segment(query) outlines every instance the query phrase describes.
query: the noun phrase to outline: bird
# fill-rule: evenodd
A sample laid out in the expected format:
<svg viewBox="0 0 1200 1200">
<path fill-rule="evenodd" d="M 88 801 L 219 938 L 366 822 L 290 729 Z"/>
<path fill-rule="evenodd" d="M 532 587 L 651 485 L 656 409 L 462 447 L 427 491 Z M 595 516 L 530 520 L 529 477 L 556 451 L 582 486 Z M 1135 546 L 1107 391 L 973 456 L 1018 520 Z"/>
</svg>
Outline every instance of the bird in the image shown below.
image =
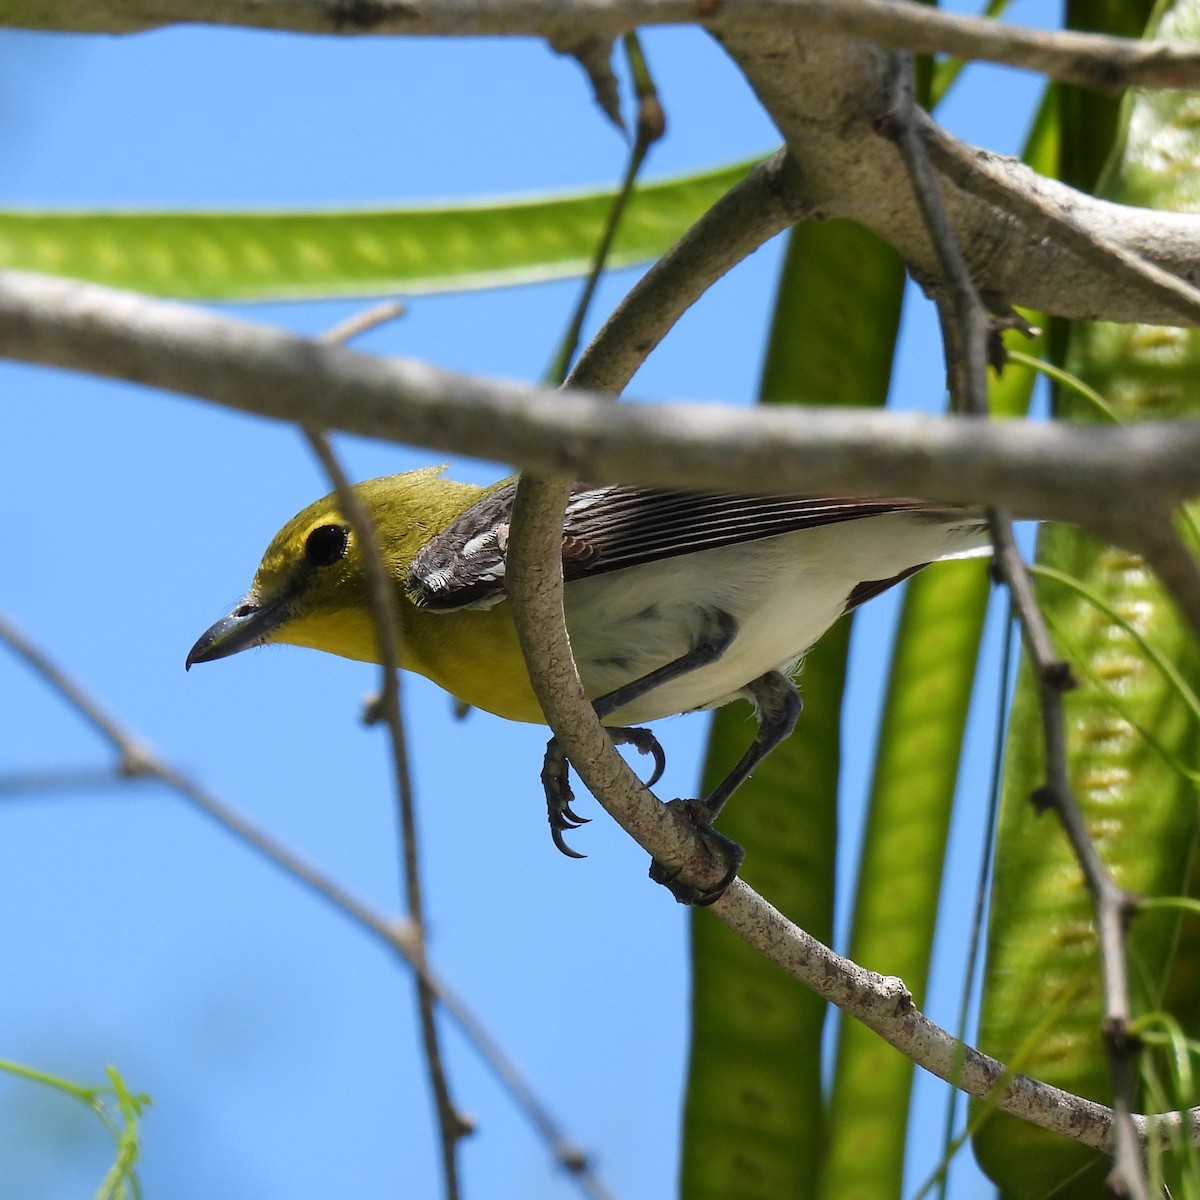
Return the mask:
<svg viewBox="0 0 1200 1200">
<path fill-rule="evenodd" d="M 645 724 L 677 714 L 719 707 L 739 697 L 750 700 L 757 712 L 758 730 L 740 761 L 707 797 L 686 802 L 697 829 L 712 832 L 712 823 L 735 790 L 793 729 L 802 707 L 794 675 L 806 652 L 838 618 L 934 561 L 988 553 L 987 523 L 981 511 L 913 499 L 760 495 L 579 482 L 572 486 L 563 519 L 562 552 L 566 625 L 581 682 L 613 741 L 654 756 L 653 787 L 665 766 L 665 753 Z M 430 679 L 463 703 L 515 722 L 545 723 L 523 661 L 505 589 L 505 556 L 517 482 L 514 477 L 486 487 L 454 481 L 438 466 L 368 480 L 353 486 L 372 524 L 395 593 L 401 665 Z M 243 599 L 195 641 L 186 668 L 269 643 L 291 644 L 373 663 L 379 659 L 364 556 L 333 492 L 297 513 L 271 540 Z M 563 836 L 585 822 L 573 809 L 565 756 L 552 737 L 542 774 L 552 839 L 562 853 L 581 858 Z M 722 893 L 741 862 L 740 846 L 722 838 L 730 877 L 708 892 L 671 889 L 686 903 L 710 903 Z"/>
</svg>

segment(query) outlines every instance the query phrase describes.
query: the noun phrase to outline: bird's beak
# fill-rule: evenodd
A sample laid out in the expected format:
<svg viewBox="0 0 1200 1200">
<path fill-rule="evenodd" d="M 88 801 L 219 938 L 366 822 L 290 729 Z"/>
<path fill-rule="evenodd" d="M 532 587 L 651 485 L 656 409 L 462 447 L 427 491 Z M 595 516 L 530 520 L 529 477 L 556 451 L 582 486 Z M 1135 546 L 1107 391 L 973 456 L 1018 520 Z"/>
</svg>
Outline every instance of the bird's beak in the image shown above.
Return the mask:
<svg viewBox="0 0 1200 1200">
<path fill-rule="evenodd" d="M 193 664 L 218 660 L 267 641 L 270 634 L 286 620 L 289 614 L 288 596 L 265 602 L 250 592 L 233 610 L 210 627 L 197 641 L 188 654 L 184 668 L 189 670 Z"/>
</svg>

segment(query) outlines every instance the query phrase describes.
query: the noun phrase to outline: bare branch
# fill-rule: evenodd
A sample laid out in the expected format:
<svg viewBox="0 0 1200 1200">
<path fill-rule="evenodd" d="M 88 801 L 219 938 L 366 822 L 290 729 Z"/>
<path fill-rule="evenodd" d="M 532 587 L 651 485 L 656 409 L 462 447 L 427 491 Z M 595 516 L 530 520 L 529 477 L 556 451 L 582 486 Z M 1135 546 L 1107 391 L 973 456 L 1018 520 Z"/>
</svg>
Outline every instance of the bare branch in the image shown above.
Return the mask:
<svg viewBox="0 0 1200 1200">
<path fill-rule="evenodd" d="M 667 486 L 711 487 L 715 478 L 731 490 L 910 495 L 945 502 L 970 502 L 1007 507 L 1019 516 L 1082 522 L 1105 534 L 1127 516 L 1124 496 L 1138 494 L 1147 510 L 1163 511 L 1200 492 L 1200 421 L 1148 422 L 1120 428 L 1012 421 L 985 426 L 971 420 L 794 407 L 750 410 L 714 405 L 612 405 L 606 398 L 483 380 L 400 359 L 377 359 L 206 312 L 110 289 L 18 272 L 0 273 L 0 355 L 139 382 L 204 398 L 237 410 L 480 457 L 507 459 L 526 469 L 604 482 L 624 480 Z"/>
<path fill-rule="evenodd" d="M 1002 1064 L 964 1045 L 917 1011 L 902 981 L 870 972 L 830 949 L 789 921 L 741 880 L 736 880 L 711 910 L 745 941 L 826 1000 L 844 1009 L 924 1068 L 972 1095 L 994 1099 L 996 1108 L 1104 1151 L 1112 1151 L 1112 1110 L 1019 1074 L 1009 1076 Z M 561 624 L 561 580 L 538 572 L 534 556 L 525 557 L 529 534 L 559 538 L 562 521 L 546 516 L 560 495 L 540 482 L 522 492 L 528 508 L 514 517 L 508 562 L 510 598 L 523 609 L 523 622 L 543 620 L 532 677 L 546 715 L 588 788 L 639 843 L 658 860 L 682 865 L 699 883 L 717 882 L 718 873 L 708 880 L 696 858 L 691 830 L 677 826 L 673 811 L 655 800 L 613 750 L 578 682 L 565 640 L 553 641 L 553 629 Z M 1194 1138 L 1200 1128 L 1200 1111 L 1185 1117 Z M 1135 1126 L 1142 1140 L 1147 1136 L 1147 1118 L 1136 1118 Z M 538 599 L 557 587 L 558 594 L 546 605 Z M 1154 1136 L 1165 1136 L 1157 1123 L 1165 1118 L 1155 1117 Z M 1178 1122 L 1178 1113 L 1164 1119 Z"/>
<path fill-rule="evenodd" d="M 921 1015 L 900 980 L 877 975 L 840 956 L 790 922 L 742 881 L 737 879 L 711 910 L 751 945 L 818 994 L 853 1015 L 918 1064 L 971 1095 L 993 1098 L 998 1109 L 1102 1150 L 1111 1151 L 1113 1113 L 1109 1109 L 1021 1075 L 1008 1076 L 1002 1064 L 970 1048 Z M 693 831 L 677 818 L 675 810 L 658 803 L 615 752 L 582 691 L 562 628 L 561 571 L 543 572 L 538 552 L 548 542 L 557 550 L 565 488 L 559 481 L 522 481 L 508 554 L 509 592 L 520 630 L 533 627 L 538 634 L 523 641 L 540 704 L 585 784 L 597 799 L 655 859 L 681 867 L 686 878 L 702 885 L 718 883 L 721 871 L 706 873 L 706 865 L 698 856 Z M 1141 1138 L 1146 1137 L 1146 1118 L 1135 1124 Z M 1200 1118 L 1194 1112 L 1187 1117 L 1194 1131 Z"/>
<path fill-rule="evenodd" d="M 179 770 L 171 766 L 126 729 L 12 623 L 0 613 L 0 642 L 4 643 L 105 739 L 118 755 L 119 777 L 152 780 L 162 783 L 225 830 L 316 895 L 400 957 L 418 975 L 459 1026 L 467 1040 L 543 1138 L 556 1161 L 570 1173 L 589 1200 L 609 1200 L 609 1194 L 578 1145 L 570 1140 L 545 1105 L 539 1101 L 520 1071 L 455 992 L 429 966 L 418 949 L 411 922 L 383 914 L 345 888 Z M 75 786 L 84 781 L 76 772 L 58 779 L 57 786 Z M 9 777 L 4 780 L 7 795 L 18 780 Z"/>
<path fill-rule="evenodd" d="M 896 247 L 918 282 L 933 288 L 942 277 L 936 251 L 906 178 L 906 170 L 892 138 L 879 136 L 889 94 L 886 55 L 866 41 L 787 29 L 728 24 L 713 30 L 745 75 L 784 136 L 802 175 L 807 200 L 823 215 L 856 220 Z M 943 203 L 975 286 L 993 303 L 1019 305 L 1070 318 L 1180 323 L 1178 296 L 1167 303 L 1161 290 L 1150 292 L 1143 271 L 1134 290 L 1103 265 L 1093 247 L 1075 240 L 1069 244 L 1045 236 L 1045 214 L 1019 209 L 1016 200 L 999 207 L 944 177 Z M 1071 222 L 1190 280 L 1195 278 L 1195 215 L 1181 218 L 1095 201 L 1067 186 L 1042 181 L 1026 168 L 989 160 L 1013 190 L 1044 195 L 1072 214 Z M 1167 248 L 1181 235 L 1192 254 Z M 893 11 L 914 11 L 922 5 L 896 4 Z M 1033 225 L 1020 214 L 1033 213 Z"/>
<path fill-rule="evenodd" d="M 1115 93 L 1131 86 L 1200 87 L 1200 54 L 1193 48 L 1083 33 L 1039 30 L 887 0 L 572 0 L 568 13 L 550 0 L 336 0 L 193 0 L 187 10 L 186 21 L 317 33 L 441 35 L 507 34 L 560 37 L 568 30 L 613 36 L 636 26 L 705 22 L 796 28 L 868 39 L 892 48 L 998 62 L 1046 74 L 1059 81 Z M 182 18 L 174 0 L 58 0 L 53 4 L 9 3 L 0 23 L 30 28 L 99 32 L 128 32 L 179 23 Z"/>
<path fill-rule="evenodd" d="M 113 748 L 118 758 L 118 769 L 122 777 L 154 779 L 164 783 L 244 843 L 385 943 L 414 967 L 411 933 L 407 922 L 398 922 L 375 911 L 316 868 L 288 850 L 240 814 L 163 762 L 153 751 L 124 728 L 56 664 L 6 618 L 0 614 L 0 639 L 40 677 Z"/>
<path fill-rule="evenodd" d="M 1103 201 L 1078 207 L 1065 201 L 1064 185 L 1041 177 L 1020 164 L 968 146 L 951 137 L 924 114 L 917 118 L 931 161 L 961 188 L 1018 217 L 1027 228 L 1075 252 L 1079 257 L 1121 279 L 1123 287 L 1152 305 L 1165 305 L 1179 320 L 1190 325 L 1200 322 L 1200 289 L 1098 231 L 1092 217 Z M 1124 213 L 1152 211 L 1123 208 Z M 1154 211 L 1156 221 L 1166 214 Z M 1194 273 L 1194 263 L 1187 270 Z"/>
<path fill-rule="evenodd" d="M 526 664 L 543 712 L 590 791 L 640 845 L 661 847 L 660 860 L 677 864 L 688 877 L 705 883 L 705 862 L 695 831 L 657 801 L 621 759 L 588 702 L 577 673 L 565 627 L 560 549 L 563 517 L 570 477 L 522 477 L 517 494 L 508 553 L 509 595 Z M 749 175 L 698 222 L 636 284 L 579 359 L 566 384 L 574 388 L 597 388 L 617 394 L 682 313 L 718 278 L 786 224 L 795 211 L 795 169 L 782 151 Z M 606 404 L 610 417 L 629 410 Z M 570 401 L 572 393 L 560 394 L 558 404 Z"/>
<path fill-rule="evenodd" d="M 110 787 L 127 789 L 132 779 L 118 769 L 94 767 L 62 768 L 7 772 L 0 775 L 0 799 L 18 799 L 41 793 L 49 794 L 75 790 L 94 792 Z"/>
<path fill-rule="evenodd" d="M 1107 1048 L 1114 1101 L 1114 1159 L 1109 1179 L 1115 1194 L 1145 1200 L 1149 1194 L 1133 1114 L 1136 1077 L 1134 1059 L 1136 1048 L 1128 1032 L 1132 1017 L 1125 942 L 1126 927 L 1134 906 L 1133 898 L 1118 886 L 1099 855 L 1069 783 L 1067 734 L 1062 695 L 1076 684 L 1066 663 L 1058 657 L 1007 518 L 1002 512 L 994 512 L 992 522 L 997 569 L 1010 590 L 1025 649 L 1036 679 L 1042 721 L 1046 782 L 1031 799 L 1040 806 L 1055 809 L 1083 875 L 1094 909 L 1105 1009 L 1101 1031 Z"/>
<path fill-rule="evenodd" d="M 989 318 L 972 281 L 940 193 L 939 184 L 922 141 L 911 54 L 893 54 L 891 60 L 893 100 L 881 123 L 881 130 L 895 138 L 940 269 L 940 277 L 933 290 L 937 302 L 946 355 L 948 386 L 954 410 L 983 419 L 988 415 L 987 377 Z"/>
<path fill-rule="evenodd" d="M 381 665 L 381 692 L 371 709 L 369 721 L 382 720 L 388 732 L 401 835 L 401 854 L 407 911 L 411 926 L 413 954 L 423 969 L 416 971 L 419 1019 L 426 1065 L 434 1098 L 440 1138 L 444 1190 L 447 1200 L 457 1200 L 460 1194 L 457 1155 L 458 1142 L 474 1128 L 453 1102 L 439 1039 L 435 1014 L 436 994 L 426 981 L 427 945 L 414 794 L 401 706 L 397 601 L 386 570 L 378 538 L 370 516 L 352 488 L 323 431 L 306 427 L 303 431 L 309 445 L 327 473 L 337 493 L 339 509 L 355 533 L 364 564 Z M 331 331 L 322 339 L 331 343 L 347 335 L 340 331 Z"/>
<path fill-rule="evenodd" d="M 794 163 L 783 149 L 750 171 L 743 179 L 706 211 L 630 290 L 585 351 L 569 379 L 573 388 L 618 394 L 626 387 L 638 368 L 689 307 L 715 281 L 775 235 L 812 213 L 803 198 L 803 181 Z"/>
<path fill-rule="evenodd" d="M 1099 956 L 1105 1001 L 1103 1032 L 1108 1052 L 1113 1099 L 1113 1160 L 1109 1181 L 1112 1192 L 1136 1200 L 1148 1200 L 1148 1186 L 1132 1117 L 1135 1090 L 1134 1047 L 1128 1033 L 1131 1018 L 1124 932 L 1133 902 L 1116 884 L 1096 851 L 1069 783 L 1067 741 L 1061 693 L 1075 683 L 1056 654 L 1013 533 L 1011 520 L 1004 509 L 990 508 L 988 514 L 997 571 L 1008 586 L 1026 650 L 1038 681 L 1047 779 L 1042 795 L 1058 814 L 1085 879 L 1096 916 Z M 922 121 L 914 98 L 912 56 L 896 54 L 896 98 L 890 118 L 944 275 L 936 293 L 948 358 L 951 392 L 956 408 L 982 420 L 989 416 L 987 386 L 989 317 L 973 285 L 948 220 L 922 134 Z"/>
<path fill-rule="evenodd" d="M 918 1012 L 901 980 L 877 975 L 836 954 L 789 921 L 739 879 L 712 908 L 737 934 L 798 980 L 863 1023 L 931 1073 L 974 1096 L 994 1100 L 997 1109 L 1064 1135 L 1098 1150 L 1112 1153 L 1112 1110 L 1017 1073 L 1008 1077 L 1002 1064 L 963 1044 Z M 1149 1135 L 1165 1139 L 1163 1122 L 1176 1129 L 1181 1118 L 1194 1141 L 1200 1138 L 1200 1108 L 1186 1113 L 1134 1118 L 1134 1126 L 1143 1145 Z M 995 1088 L 1001 1089 L 996 1097 L 989 1096 Z"/>
<path fill-rule="evenodd" d="M 860 222 L 896 246 L 920 281 L 937 276 L 936 265 L 919 215 L 900 179 L 901 167 L 893 148 L 874 135 L 883 87 L 883 55 L 873 43 L 968 54 L 978 50 L 1053 71 L 1061 79 L 1119 88 L 1134 82 L 1181 86 L 1200 79 L 1200 51 L 1193 46 L 1124 40 L 1100 35 L 1020 29 L 994 20 L 955 16 L 930 7 L 879 0 L 574 0 L 567 8 L 542 0 L 312 0 L 209 0 L 188 9 L 188 20 L 253 24 L 326 32 L 509 33 L 577 36 L 592 24 L 612 35 L 643 22 L 705 20 L 742 69 L 783 134 L 803 176 L 806 201 L 815 211 Z M 946 206 L 977 286 L 989 297 L 1069 318 L 1179 323 L 1181 290 L 1169 303 L 1161 294 L 1175 286 L 1160 273 L 1156 289 L 1145 286 L 1153 271 L 1140 271 L 1137 286 L 1127 286 L 1132 254 L 1142 254 L 1164 272 L 1194 276 L 1200 221 L 1188 216 L 1151 222 L 1137 210 L 1106 206 L 1060 185 L 1047 191 L 1073 212 L 1072 226 L 1099 234 L 1121 250 L 1124 274 L 1107 268 L 1088 238 L 1049 241 L 1039 229 L 1046 218 L 1011 201 L 998 209 L 970 189 L 949 188 Z M 7 20 L 57 28 L 141 28 L 177 20 L 178 8 L 164 0 L 107 0 L 107 4 L 64 0 L 55 6 L 26 3 Z M 1023 194 L 1032 177 L 1006 168 L 1002 172 Z M 1194 299 L 1182 310 L 1195 320 Z"/>
</svg>

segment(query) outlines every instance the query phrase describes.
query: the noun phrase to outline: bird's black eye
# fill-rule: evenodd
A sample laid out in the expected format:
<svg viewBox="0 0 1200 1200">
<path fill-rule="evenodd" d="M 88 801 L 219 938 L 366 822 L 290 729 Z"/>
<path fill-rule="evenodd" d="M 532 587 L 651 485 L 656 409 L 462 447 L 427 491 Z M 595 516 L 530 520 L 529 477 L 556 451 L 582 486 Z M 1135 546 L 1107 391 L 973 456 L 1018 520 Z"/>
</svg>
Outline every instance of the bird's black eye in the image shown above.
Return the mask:
<svg viewBox="0 0 1200 1200">
<path fill-rule="evenodd" d="M 349 530 L 343 525 L 323 525 L 312 530 L 305 541 L 305 557 L 310 564 L 317 567 L 329 566 L 341 559 L 346 553 L 349 537 Z"/>
</svg>

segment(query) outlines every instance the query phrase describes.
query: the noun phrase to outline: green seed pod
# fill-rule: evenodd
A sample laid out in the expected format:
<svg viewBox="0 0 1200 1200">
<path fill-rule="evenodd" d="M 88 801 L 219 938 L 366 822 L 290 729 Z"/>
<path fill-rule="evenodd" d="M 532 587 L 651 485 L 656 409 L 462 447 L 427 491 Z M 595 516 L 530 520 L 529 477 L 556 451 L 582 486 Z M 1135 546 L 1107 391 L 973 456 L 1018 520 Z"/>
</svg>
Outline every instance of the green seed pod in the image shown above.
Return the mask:
<svg viewBox="0 0 1200 1200">
<path fill-rule="evenodd" d="M 1200 689 L 1200 659 L 1192 632 L 1139 558 L 1100 544 L 1077 529 L 1057 527 L 1043 531 L 1037 559 L 1072 577 L 1103 602 L 1103 608 L 1072 587 L 1048 581 L 1039 587 L 1039 599 L 1058 640 L 1059 654 L 1074 665 L 1082 686 L 1065 696 L 1071 785 L 1098 851 L 1119 885 L 1138 896 L 1177 896 L 1189 889 L 1197 832 L 1197 789 L 1192 775 L 1200 743 L 1193 711 L 1129 630 L 1103 609 L 1107 607 L 1174 665 L 1191 688 Z M 1037 816 L 1029 796 L 1043 781 L 1041 727 L 1033 678 L 1026 667 L 1018 683 L 1007 753 L 980 1034 L 981 1048 L 1026 1073 L 1099 1101 L 1111 1100 L 1107 1058 L 1100 1030 L 1103 1012 L 1091 899 L 1064 835 L 1052 815 Z M 1193 416 L 1200 410 L 1200 332 L 1160 327 L 1095 324 L 1071 331 L 1066 368 L 1104 397 L 1119 420 Z M 1118 201 L 1178 211 L 1200 211 L 1200 98 L 1177 91 L 1135 95 L 1128 106 L 1125 144 L 1111 162 L 1102 192 Z M 975 1154 L 1007 1200 L 1049 1195 L 1069 1200 L 1100 1195 L 1107 1162 L 1072 1141 L 993 1113 L 974 1136 Z M 1135 1015 L 1178 1004 L 1193 1011 L 1179 1015 L 1185 1029 L 1196 1026 L 1197 944 L 1178 943 L 1179 919 L 1171 909 L 1138 914 L 1129 930 L 1127 955 Z M 1180 0 L 1164 15 L 1158 35 L 1176 40 L 1200 40 L 1200 0 Z M 1058 417 L 1081 421 L 1106 419 L 1071 392 L 1058 397 Z M 1045 1035 L 1031 1042 L 1030 1033 L 1047 1013 L 1056 1012 Z"/>
</svg>

